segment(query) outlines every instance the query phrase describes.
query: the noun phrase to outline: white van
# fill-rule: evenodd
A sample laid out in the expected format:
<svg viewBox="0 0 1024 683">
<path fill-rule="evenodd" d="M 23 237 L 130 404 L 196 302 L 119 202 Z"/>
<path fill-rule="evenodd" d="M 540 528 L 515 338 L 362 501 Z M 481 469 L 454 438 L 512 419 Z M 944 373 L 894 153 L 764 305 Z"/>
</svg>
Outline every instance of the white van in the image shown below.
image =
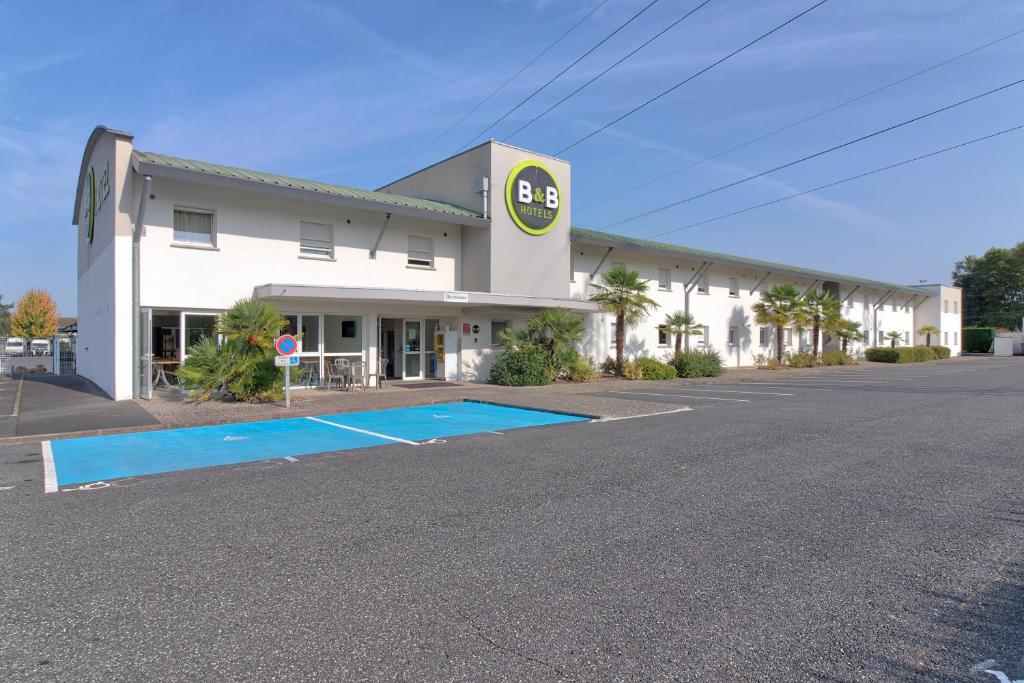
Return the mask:
<svg viewBox="0 0 1024 683">
<path fill-rule="evenodd" d="M 26 348 L 25 340 L 20 337 L 9 337 L 6 341 L 4 350 L 5 354 L 16 356 L 20 356 L 25 354 Z"/>
<path fill-rule="evenodd" d="M 50 344 L 49 340 L 43 339 L 33 339 L 30 345 L 31 355 L 36 356 L 45 356 L 50 354 Z"/>
</svg>

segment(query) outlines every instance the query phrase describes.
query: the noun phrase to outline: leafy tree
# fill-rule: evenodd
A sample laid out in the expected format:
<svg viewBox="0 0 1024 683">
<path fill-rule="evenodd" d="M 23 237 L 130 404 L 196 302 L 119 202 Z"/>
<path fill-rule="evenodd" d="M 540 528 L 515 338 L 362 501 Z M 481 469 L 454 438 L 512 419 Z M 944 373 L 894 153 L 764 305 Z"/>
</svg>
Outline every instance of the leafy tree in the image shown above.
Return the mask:
<svg viewBox="0 0 1024 683">
<path fill-rule="evenodd" d="M 931 325 L 925 325 L 918 329 L 917 332 L 920 335 L 926 335 L 926 345 L 931 347 L 931 337 L 933 334 L 937 335 L 940 333 L 940 329 L 938 327 Z"/>
<path fill-rule="evenodd" d="M 56 304 L 46 291 L 35 289 L 31 289 L 18 301 L 15 313 L 10 318 L 10 330 L 13 335 L 28 339 L 37 338 L 51 338 L 57 333 L 58 325 Z"/>
<path fill-rule="evenodd" d="M 600 304 L 605 311 L 616 316 L 616 374 L 622 376 L 624 346 L 626 329 L 635 327 L 658 307 L 657 303 L 647 296 L 648 281 L 641 279 L 638 272 L 627 270 L 623 265 L 616 265 L 601 275 L 601 283 L 591 285 L 597 291 L 591 296 L 591 300 Z"/>
<path fill-rule="evenodd" d="M 3 303 L 3 295 L 0 293 L 0 336 L 5 336 L 9 333 L 10 327 L 10 321 L 11 309 L 13 309 L 14 305 L 9 303 Z"/>
<path fill-rule="evenodd" d="M 956 263 L 952 274 L 953 284 L 963 289 L 964 314 L 964 325 L 987 326 L 1015 329 L 1020 326 L 1024 315 L 1024 241 L 1011 248 L 991 248 L 982 256 L 968 256 Z"/>
<path fill-rule="evenodd" d="M 684 336 L 702 335 L 703 331 L 699 327 L 693 315 L 682 311 L 677 311 L 666 315 L 665 321 L 665 325 L 668 329 L 669 333 L 675 335 L 675 355 L 681 354 L 682 341 Z"/>
<path fill-rule="evenodd" d="M 824 321 L 840 316 L 840 302 L 829 293 L 821 290 L 814 290 L 802 296 L 801 307 L 806 315 L 810 318 L 812 338 L 812 354 L 816 360 L 818 356 L 820 334 Z"/>
<path fill-rule="evenodd" d="M 900 340 L 901 341 L 903 336 L 901 332 L 897 331 L 890 331 L 885 334 L 885 338 L 889 339 L 891 348 L 895 348 Z"/>
<path fill-rule="evenodd" d="M 802 309 L 800 302 L 800 294 L 794 286 L 787 284 L 774 285 L 771 290 L 763 294 L 760 301 L 753 305 L 756 323 L 760 325 L 771 325 L 775 328 L 776 350 L 776 360 L 781 366 L 783 353 L 782 346 L 784 329 L 801 321 Z"/>
</svg>

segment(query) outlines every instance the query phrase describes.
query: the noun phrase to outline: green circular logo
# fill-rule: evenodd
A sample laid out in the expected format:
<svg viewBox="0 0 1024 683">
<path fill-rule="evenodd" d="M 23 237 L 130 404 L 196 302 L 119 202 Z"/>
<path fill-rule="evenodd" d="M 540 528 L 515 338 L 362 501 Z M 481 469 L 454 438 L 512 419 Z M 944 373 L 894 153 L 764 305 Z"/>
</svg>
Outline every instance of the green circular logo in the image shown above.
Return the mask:
<svg viewBox="0 0 1024 683">
<path fill-rule="evenodd" d="M 536 161 L 526 160 L 515 165 L 511 170 L 507 179 L 505 192 L 507 208 L 514 222 L 525 232 L 532 235 L 542 235 L 551 231 L 557 222 L 561 205 L 561 197 L 559 188 L 553 174 L 543 165 Z"/>
<path fill-rule="evenodd" d="M 96 208 L 96 198 L 95 175 L 93 167 L 90 166 L 87 177 L 88 186 L 87 203 L 87 240 L 90 245 L 93 240 Z"/>
</svg>

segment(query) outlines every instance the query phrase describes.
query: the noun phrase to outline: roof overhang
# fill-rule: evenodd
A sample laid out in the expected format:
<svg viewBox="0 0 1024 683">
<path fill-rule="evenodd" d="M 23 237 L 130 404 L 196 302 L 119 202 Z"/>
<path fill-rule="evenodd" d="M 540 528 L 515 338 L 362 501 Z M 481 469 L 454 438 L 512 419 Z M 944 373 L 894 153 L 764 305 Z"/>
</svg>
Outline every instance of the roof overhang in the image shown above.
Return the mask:
<svg viewBox="0 0 1024 683">
<path fill-rule="evenodd" d="M 200 170 L 176 168 L 150 162 L 133 155 L 132 168 L 139 174 L 181 181 L 215 186 L 247 192 L 252 192 L 302 201 L 312 201 L 380 213 L 387 213 L 425 220 L 481 228 L 489 228 L 491 222 L 485 218 L 455 215 L 411 207 L 325 193 L 299 188 L 225 176 Z"/>
<path fill-rule="evenodd" d="M 262 299 L 295 300 L 310 300 L 363 303 L 434 305 L 455 310 L 470 308 L 504 307 L 526 309 L 565 308 L 581 313 L 599 312 L 600 307 L 594 302 L 566 298 L 540 297 L 479 292 L 350 287 L 270 283 L 254 287 L 254 297 Z"/>
<path fill-rule="evenodd" d="M 97 126 L 91 133 L 84 150 L 79 173 L 73 212 L 72 225 L 78 225 L 79 216 L 81 215 L 81 206 L 85 175 L 93 150 L 100 139 L 103 135 L 108 134 L 130 141 L 133 140 L 132 134 L 102 126 Z"/>
</svg>

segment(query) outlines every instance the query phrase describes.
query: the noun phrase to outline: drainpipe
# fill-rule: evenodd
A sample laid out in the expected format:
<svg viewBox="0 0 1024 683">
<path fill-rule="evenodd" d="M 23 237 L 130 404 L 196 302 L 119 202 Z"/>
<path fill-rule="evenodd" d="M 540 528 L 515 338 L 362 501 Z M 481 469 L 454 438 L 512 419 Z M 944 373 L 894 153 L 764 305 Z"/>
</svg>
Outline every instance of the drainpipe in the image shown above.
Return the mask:
<svg viewBox="0 0 1024 683">
<path fill-rule="evenodd" d="M 133 370 L 133 398 L 140 399 L 142 378 L 141 365 L 142 332 L 140 321 L 140 243 L 144 226 L 145 212 L 151 185 L 151 176 L 144 176 L 141 196 L 132 235 L 132 327 L 133 331 L 132 344 Z"/>
<path fill-rule="evenodd" d="M 485 220 L 489 218 L 489 177 L 482 177 L 477 181 L 476 190 L 477 193 L 482 195 L 482 216 Z"/>
</svg>

